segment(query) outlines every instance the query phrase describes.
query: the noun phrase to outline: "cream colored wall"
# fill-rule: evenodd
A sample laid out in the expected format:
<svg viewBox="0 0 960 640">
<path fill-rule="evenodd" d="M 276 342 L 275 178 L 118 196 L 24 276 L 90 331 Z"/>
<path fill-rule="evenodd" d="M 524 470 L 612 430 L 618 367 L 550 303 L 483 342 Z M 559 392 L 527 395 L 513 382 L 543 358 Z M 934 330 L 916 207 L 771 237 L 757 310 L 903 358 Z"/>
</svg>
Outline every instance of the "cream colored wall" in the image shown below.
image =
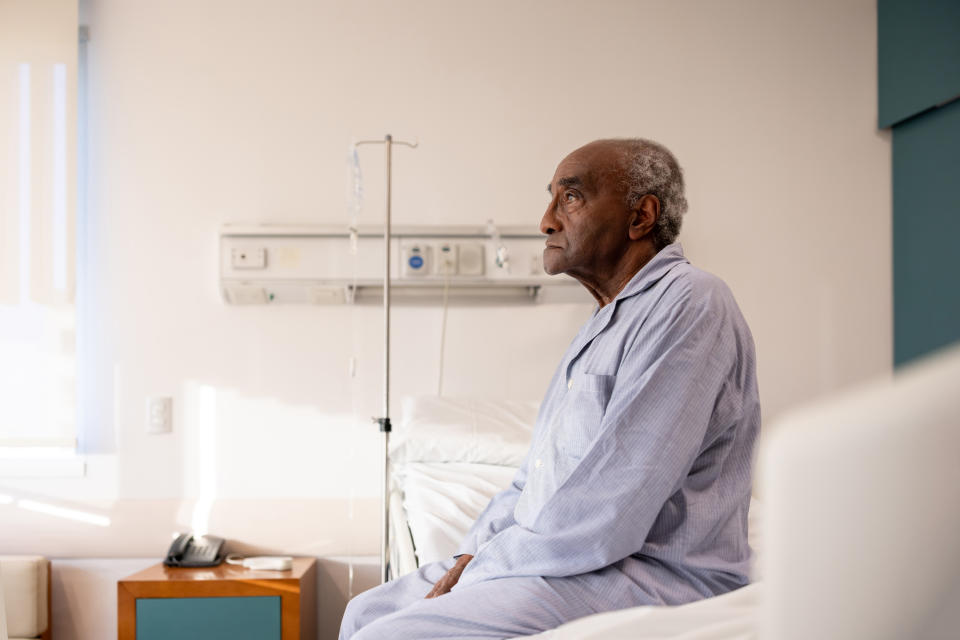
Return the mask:
<svg viewBox="0 0 960 640">
<path fill-rule="evenodd" d="M 0 480 L 0 492 L 109 516 L 112 526 L 100 528 L 2 506 L 4 549 L 60 556 L 158 556 L 172 533 L 207 517 L 210 530 L 253 548 L 328 556 L 377 553 L 378 435 L 366 419 L 380 413 L 380 314 L 376 308 L 327 307 L 245 308 L 224 306 L 217 292 L 217 229 L 226 221 L 346 223 L 345 152 L 352 137 L 395 136 L 420 140 L 420 149 L 395 152 L 395 223 L 536 224 L 546 203 L 544 187 L 564 153 L 596 137 L 644 135 L 669 145 L 685 169 L 691 206 L 681 238 L 691 261 L 727 280 L 755 334 L 764 416 L 891 368 L 890 140 L 876 131 L 876 29 L 874 1 L 574 2 L 294 2 L 87 0 L 80 8 L 90 29 L 88 295 L 85 311 L 87 416 L 81 435 L 90 459 L 86 479 Z M 524 308 L 457 308 L 450 310 L 445 392 L 538 400 L 558 359 L 590 309 L 587 304 Z M 439 308 L 404 308 L 394 313 L 394 398 L 436 388 Z M 176 421 L 171 435 L 144 434 L 144 401 L 150 395 L 173 395 Z M 382 161 L 378 150 L 362 151 L 368 201 L 361 222 L 376 223 L 380 217 Z M 344 588 L 338 582 L 322 598 L 342 606 Z M 357 356 L 357 377 L 347 375 L 350 356 Z"/>
</svg>

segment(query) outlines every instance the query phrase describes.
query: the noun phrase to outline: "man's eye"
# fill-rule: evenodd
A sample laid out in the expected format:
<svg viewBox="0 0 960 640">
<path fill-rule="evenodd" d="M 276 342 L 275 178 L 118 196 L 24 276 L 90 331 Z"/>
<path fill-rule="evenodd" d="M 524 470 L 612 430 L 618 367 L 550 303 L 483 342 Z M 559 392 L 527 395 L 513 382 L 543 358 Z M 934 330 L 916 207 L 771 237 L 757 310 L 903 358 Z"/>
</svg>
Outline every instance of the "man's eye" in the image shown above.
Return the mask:
<svg viewBox="0 0 960 640">
<path fill-rule="evenodd" d="M 567 202 L 571 202 L 578 199 L 580 197 L 575 192 L 569 191 L 564 194 L 564 197 Z"/>
</svg>

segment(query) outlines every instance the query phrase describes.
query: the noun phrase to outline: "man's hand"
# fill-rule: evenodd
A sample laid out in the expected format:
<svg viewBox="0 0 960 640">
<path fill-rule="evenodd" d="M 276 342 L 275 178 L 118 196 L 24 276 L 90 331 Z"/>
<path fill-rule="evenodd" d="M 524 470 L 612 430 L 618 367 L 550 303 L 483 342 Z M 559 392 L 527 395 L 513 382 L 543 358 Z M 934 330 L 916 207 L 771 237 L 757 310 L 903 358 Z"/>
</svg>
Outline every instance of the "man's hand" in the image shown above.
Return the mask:
<svg viewBox="0 0 960 640">
<path fill-rule="evenodd" d="M 425 599 L 434 598 L 447 593 L 456 585 L 465 567 L 474 557 L 468 554 L 463 554 L 457 558 L 455 565 L 439 580 L 436 583 L 429 593 L 425 597 Z"/>
</svg>

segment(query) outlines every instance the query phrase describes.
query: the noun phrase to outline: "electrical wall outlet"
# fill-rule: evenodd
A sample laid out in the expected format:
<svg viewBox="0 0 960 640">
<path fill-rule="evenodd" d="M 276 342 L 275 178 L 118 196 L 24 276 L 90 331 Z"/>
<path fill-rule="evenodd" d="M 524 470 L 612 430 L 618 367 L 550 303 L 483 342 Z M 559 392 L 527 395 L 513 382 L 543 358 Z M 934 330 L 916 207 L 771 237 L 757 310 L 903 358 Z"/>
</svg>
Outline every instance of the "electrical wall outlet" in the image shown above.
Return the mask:
<svg viewBox="0 0 960 640">
<path fill-rule="evenodd" d="M 231 266 L 236 269 L 266 269 L 266 249 L 261 247 L 235 247 L 231 249 Z"/>
<path fill-rule="evenodd" d="M 456 275 L 458 272 L 458 245 L 450 243 L 442 243 L 437 247 L 436 270 L 436 275 Z"/>
<path fill-rule="evenodd" d="M 146 421 L 146 433 L 151 434 L 171 433 L 172 429 L 172 397 L 151 397 L 147 399 L 146 408 L 147 412 Z"/>
</svg>

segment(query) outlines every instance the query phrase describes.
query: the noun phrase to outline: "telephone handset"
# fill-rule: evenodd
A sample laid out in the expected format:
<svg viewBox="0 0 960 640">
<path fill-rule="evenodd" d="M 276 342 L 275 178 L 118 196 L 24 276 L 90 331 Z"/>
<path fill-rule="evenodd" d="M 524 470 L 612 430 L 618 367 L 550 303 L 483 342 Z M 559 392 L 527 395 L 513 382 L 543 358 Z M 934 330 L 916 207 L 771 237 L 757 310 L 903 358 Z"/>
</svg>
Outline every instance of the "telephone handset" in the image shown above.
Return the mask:
<svg viewBox="0 0 960 640">
<path fill-rule="evenodd" d="M 196 536 L 189 534 L 181 534 L 173 542 L 163 562 L 165 566 L 180 567 L 207 567 L 219 565 L 223 560 L 223 546 L 225 542 L 222 538 L 210 535 Z"/>
</svg>

